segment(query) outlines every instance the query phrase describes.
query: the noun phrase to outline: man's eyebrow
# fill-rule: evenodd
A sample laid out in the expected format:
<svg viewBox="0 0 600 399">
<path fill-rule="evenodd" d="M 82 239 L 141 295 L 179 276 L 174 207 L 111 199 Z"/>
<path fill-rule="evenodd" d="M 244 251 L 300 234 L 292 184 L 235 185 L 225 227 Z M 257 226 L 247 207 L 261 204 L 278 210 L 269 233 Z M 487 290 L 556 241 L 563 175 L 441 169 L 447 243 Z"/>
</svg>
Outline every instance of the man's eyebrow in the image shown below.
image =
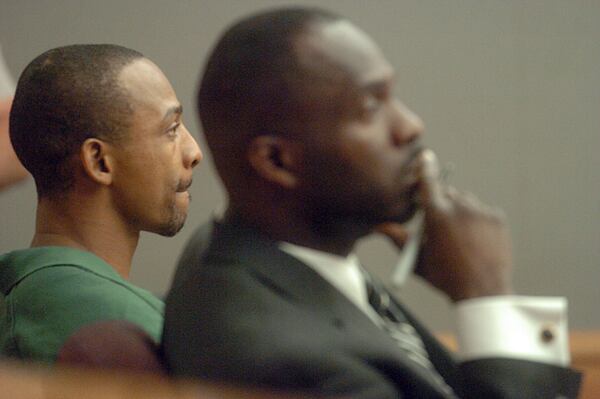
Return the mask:
<svg viewBox="0 0 600 399">
<path fill-rule="evenodd" d="M 183 108 L 181 104 L 178 104 L 178 105 L 171 107 L 167 110 L 163 119 L 164 120 L 168 119 L 171 115 L 176 114 L 180 115 L 183 111 Z"/>
<path fill-rule="evenodd" d="M 384 91 L 388 89 L 390 84 L 390 81 L 385 79 L 380 79 L 382 80 L 378 80 L 367 82 L 360 88 L 365 92 L 376 93 Z"/>
<path fill-rule="evenodd" d="M 395 73 L 389 73 L 389 74 L 377 76 L 370 79 L 366 79 L 361 86 L 361 90 L 365 92 L 372 93 L 379 93 L 383 92 L 388 91 L 393 84 L 395 80 Z"/>
</svg>

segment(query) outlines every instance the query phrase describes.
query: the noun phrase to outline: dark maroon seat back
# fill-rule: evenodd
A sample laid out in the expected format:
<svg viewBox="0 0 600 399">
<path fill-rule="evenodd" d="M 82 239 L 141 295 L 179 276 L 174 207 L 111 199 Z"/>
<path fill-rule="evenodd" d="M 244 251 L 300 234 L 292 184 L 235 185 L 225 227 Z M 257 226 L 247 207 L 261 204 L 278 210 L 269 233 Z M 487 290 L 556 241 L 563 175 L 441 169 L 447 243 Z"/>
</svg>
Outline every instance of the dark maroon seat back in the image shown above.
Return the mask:
<svg viewBox="0 0 600 399">
<path fill-rule="evenodd" d="M 63 345 L 58 354 L 57 363 L 73 365 L 88 368 L 121 369 L 165 374 L 165 370 L 158 352 L 158 346 L 147 333 L 137 326 L 127 321 L 115 320 L 94 323 L 84 326 L 74 333 Z"/>
</svg>

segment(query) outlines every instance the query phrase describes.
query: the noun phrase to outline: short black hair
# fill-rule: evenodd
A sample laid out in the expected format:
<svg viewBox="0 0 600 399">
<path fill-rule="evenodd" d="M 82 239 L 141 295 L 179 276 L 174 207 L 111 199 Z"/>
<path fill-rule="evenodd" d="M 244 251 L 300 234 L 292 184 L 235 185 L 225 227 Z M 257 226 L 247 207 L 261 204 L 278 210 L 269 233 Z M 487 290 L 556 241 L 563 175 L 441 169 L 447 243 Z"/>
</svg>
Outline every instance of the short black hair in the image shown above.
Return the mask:
<svg viewBox="0 0 600 399">
<path fill-rule="evenodd" d="M 295 7 L 270 10 L 247 17 L 232 25 L 222 36 L 210 54 L 197 94 L 198 111 L 203 128 L 211 146 L 210 135 L 231 132 L 242 132 L 247 134 L 276 133 L 278 123 L 285 125 L 284 119 L 289 115 L 294 100 L 293 91 L 293 75 L 298 69 L 297 57 L 294 52 L 294 39 L 305 31 L 310 24 L 332 22 L 343 18 L 333 13 L 319 8 L 305 7 Z"/>
<path fill-rule="evenodd" d="M 94 137 L 110 141 L 120 140 L 125 136 L 129 124 L 131 109 L 127 93 L 118 82 L 119 73 L 127 64 L 144 57 L 141 53 L 121 46 L 109 44 L 79 44 L 52 49 L 35 58 L 23 71 L 18 82 L 10 114 L 10 138 L 19 160 L 34 177 L 39 197 L 67 191 L 73 185 L 72 158 L 86 139 Z"/>
</svg>

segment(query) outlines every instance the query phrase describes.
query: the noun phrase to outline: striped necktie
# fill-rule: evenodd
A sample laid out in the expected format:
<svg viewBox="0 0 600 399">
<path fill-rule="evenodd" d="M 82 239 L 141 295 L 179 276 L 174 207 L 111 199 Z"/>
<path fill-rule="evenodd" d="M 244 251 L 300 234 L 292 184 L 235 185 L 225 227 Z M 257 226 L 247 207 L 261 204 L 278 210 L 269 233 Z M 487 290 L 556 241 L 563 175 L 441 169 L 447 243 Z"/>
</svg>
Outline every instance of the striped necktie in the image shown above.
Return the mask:
<svg viewBox="0 0 600 399">
<path fill-rule="evenodd" d="M 417 332 L 397 306 L 392 306 L 390 296 L 386 290 L 365 273 L 365 278 L 369 303 L 381 318 L 383 322 L 382 327 L 397 344 L 399 348 L 403 351 L 408 359 L 429 376 L 448 397 L 456 398 L 451 387 L 447 385 L 443 378 L 437 371 L 431 362 L 422 340 Z"/>
</svg>

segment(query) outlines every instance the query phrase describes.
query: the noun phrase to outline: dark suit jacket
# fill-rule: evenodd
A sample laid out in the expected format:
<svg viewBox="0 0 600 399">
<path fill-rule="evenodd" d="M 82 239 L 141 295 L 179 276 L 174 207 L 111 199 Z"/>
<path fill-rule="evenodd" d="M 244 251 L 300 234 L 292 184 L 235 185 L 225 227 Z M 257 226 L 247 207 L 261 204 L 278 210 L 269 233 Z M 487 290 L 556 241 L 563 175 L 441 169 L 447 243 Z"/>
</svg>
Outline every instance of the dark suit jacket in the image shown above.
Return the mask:
<svg viewBox="0 0 600 399">
<path fill-rule="evenodd" d="M 215 224 L 204 225 L 195 234 L 183 253 L 166 305 L 163 351 L 168 368 L 174 374 L 317 394 L 340 395 L 355 398 L 447 398 L 426 375 L 408 361 L 392 339 L 344 296 L 308 266 L 279 249 L 276 243 L 241 223 Z M 422 337 L 434 366 L 461 398 L 574 398 L 577 394 L 580 376 L 572 370 L 533 362 L 511 359 L 484 359 L 460 364 L 403 308 Z"/>
</svg>

